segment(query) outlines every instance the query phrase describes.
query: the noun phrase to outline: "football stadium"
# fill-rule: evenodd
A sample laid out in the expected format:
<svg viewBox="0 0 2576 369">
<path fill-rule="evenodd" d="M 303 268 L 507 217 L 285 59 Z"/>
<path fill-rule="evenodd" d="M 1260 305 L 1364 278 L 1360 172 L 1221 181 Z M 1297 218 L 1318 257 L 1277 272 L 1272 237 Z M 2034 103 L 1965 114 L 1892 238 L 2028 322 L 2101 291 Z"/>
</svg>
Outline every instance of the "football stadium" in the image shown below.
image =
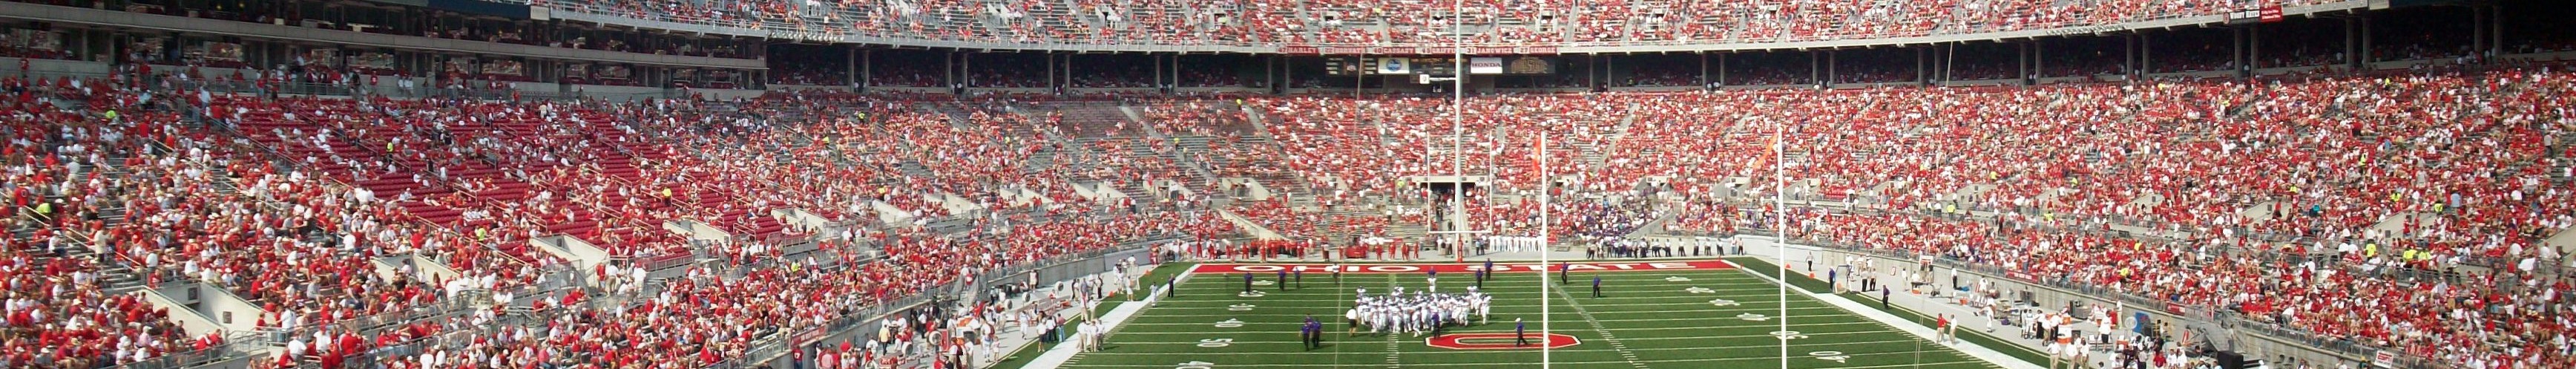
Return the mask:
<svg viewBox="0 0 2576 369">
<path fill-rule="evenodd" d="M 2576 5 L 2533 0 L 3 0 L 0 19 L 0 369 L 1176 369 L 1402 368 L 1757 369 L 2575 369 L 2576 261 Z"/>
</svg>

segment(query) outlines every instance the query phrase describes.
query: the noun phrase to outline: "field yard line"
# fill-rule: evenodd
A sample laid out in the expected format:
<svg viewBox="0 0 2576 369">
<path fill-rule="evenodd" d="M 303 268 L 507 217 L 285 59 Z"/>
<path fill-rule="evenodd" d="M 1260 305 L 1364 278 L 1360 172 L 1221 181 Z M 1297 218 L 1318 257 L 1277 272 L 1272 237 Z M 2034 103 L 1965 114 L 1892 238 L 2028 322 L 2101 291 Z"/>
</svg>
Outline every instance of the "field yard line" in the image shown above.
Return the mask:
<svg viewBox="0 0 2576 369">
<path fill-rule="evenodd" d="M 1917 323 L 1897 317 L 1887 312 L 1869 308 L 1851 300 L 1835 296 L 1827 297 L 1789 284 L 1783 281 L 1758 273 L 1747 271 L 1745 274 L 1767 280 L 1815 300 L 1838 306 L 1866 318 L 1884 323 L 1898 330 L 1931 341 L 1938 341 L 1932 330 Z M 2040 369 L 2040 366 L 1973 343 L 1959 342 L 1948 346 L 1971 357 L 2008 369 Z"/>
<path fill-rule="evenodd" d="M 1386 362 L 1387 368 L 1399 368 L 1402 366 L 1400 362 L 1400 357 L 1402 353 L 1400 346 L 1401 340 L 1397 339 L 1397 335 L 1388 333 L 1386 342 L 1387 352 Z"/>
<path fill-rule="evenodd" d="M 1397 338 L 1399 335 L 1393 333 L 1391 329 L 1389 334 L 1385 334 L 1387 355 L 1385 360 L 1386 368 L 1391 369 L 1401 368 L 1401 341 Z M 1337 292 L 1337 304 L 1343 301 L 1353 300 L 1350 296 L 1341 294 L 1342 288 L 1336 288 Z M 1396 278 L 1394 274 L 1388 274 L 1389 280 L 1391 281 Z"/>
<path fill-rule="evenodd" d="M 1637 369 L 1649 369 L 1644 363 L 1640 362 L 1634 352 L 1630 349 L 1597 319 L 1594 318 L 1593 314 L 1583 308 L 1581 304 L 1561 287 L 1552 291 L 1570 305 L 1586 322 L 1602 336 L 1603 341 L 1608 342 L 1617 353 L 1630 364 Z M 1594 293 L 1599 294 L 1598 287 L 1596 283 Z"/>
</svg>

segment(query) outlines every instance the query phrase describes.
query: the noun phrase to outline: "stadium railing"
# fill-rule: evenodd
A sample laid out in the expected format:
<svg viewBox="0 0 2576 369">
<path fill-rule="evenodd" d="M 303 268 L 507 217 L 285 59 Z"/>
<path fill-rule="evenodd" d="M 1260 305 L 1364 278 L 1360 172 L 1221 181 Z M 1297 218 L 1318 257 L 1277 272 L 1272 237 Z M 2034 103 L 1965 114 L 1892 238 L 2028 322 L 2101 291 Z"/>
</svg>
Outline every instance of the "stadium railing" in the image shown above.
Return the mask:
<svg viewBox="0 0 2576 369">
<path fill-rule="evenodd" d="M 2099 297 L 2105 297 L 2146 308 L 2162 308 L 2192 318 L 2206 321 L 2228 323 L 2227 327 L 2250 328 L 2256 332 L 2355 357 L 2373 357 L 2382 351 L 2397 352 L 2393 349 L 2367 343 L 2338 338 L 2323 338 L 2310 333 L 2245 319 L 2231 307 L 2220 309 L 2194 304 L 2182 304 L 2086 284 L 2077 284 L 2062 278 L 2049 278 L 2006 270 L 1998 266 L 1979 264 L 1945 255 L 1936 255 L 1935 265 L 1971 271 L 1988 276 L 2062 289 Z M 1812 239 L 1798 239 L 1801 243 L 1851 252 L 1903 260 L 1914 260 L 1915 254 L 1903 251 L 1873 248 Z M 2376 270 L 2383 277 L 2414 281 L 2434 278 L 2455 280 L 2457 274 L 2409 268 L 2384 267 Z M 2420 369 L 2437 369 L 2450 367 L 2428 358 L 2400 352 L 2393 359 L 2399 368 Z M 1775 236 L 1768 223 L 1758 223 L 1741 234 Z M 2270 252 L 2266 250 L 2234 250 L 2234 252 Z M 2059 231 L 2086 231 L 2060 229 Z M 1864 211 L 1878 212 L 1873 208 Z"/>
<path fill-rule="evenodd" d="M 994 285 L 1036 273 L 1041 284 L 1073 279 L 1106 270 L 1103 266 L 1118 262 L 1114 258 L 1134 253 L 1148 251 L 1165 241 L 1180 239 L 1177 235 L 1165 234 L 1143 237 L 1122 243 L 1121 247 L 1078 252 L 995 270 L 989 270 L 943 284 L 922 289 L 919 293 L 874 304 L 857 313 L 846 314 L 818 327 L 778 331 L 754 341 L 745 351 L 745 355 L 705 366 L 710 369 L 734 369 L 771 367 L 767 364 L 783 355 L 791 347 L 802 347 L 825 338 L 838 336 L 877 320 L 888 314 L 931 302 L 944 295 L 971 294 Z"/>
<path fill-rule="evenodd" d="M 256 339 L 257 332 L 234 332 L 224 338 L 224 343 L 203 349 L 171 353 L 143 360 L 105 367 L 100 369 L 167 369 L 190 368 L 226 360 L 234 360 L 248 357 L 255 352 L 269 348 L 266 344 L 249 345 L 249 340 Z"/>
<path fill-rule="evenodd" d="M 2323 337 L 2301 330 L 2282 327 L 2276 324 L 2251 320 L 2236 312 L 2220 312 L 2217 321 L 2223 323 L 2223 327 L 2246 330 L 2272 337 L 2289 339 L 2318 348 L 2330 350 L 2357 357 L 2372 357 L 2390 350 L 2377 345 L 2341 337 Z M 2392 360 L 2395 368 L 2416 369 L 2441 369 L 2456 368 L 2454 366 L 2409 354 L 2396 354 Z"/>
</svg>

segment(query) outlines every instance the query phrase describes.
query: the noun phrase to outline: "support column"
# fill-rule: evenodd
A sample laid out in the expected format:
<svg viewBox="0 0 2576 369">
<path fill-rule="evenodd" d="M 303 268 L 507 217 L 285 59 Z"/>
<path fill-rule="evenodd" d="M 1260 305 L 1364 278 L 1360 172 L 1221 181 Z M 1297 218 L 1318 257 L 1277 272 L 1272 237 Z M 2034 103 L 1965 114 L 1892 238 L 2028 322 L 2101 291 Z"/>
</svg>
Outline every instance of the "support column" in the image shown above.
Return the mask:
<svg viewBox="0 0 2576 369">
<path fill-rule="evenodd" d="M 1721 86 L 1725 85 L 1727 81 L 1726 77 L 1727 73 L 1727 67 L 1726 65 L 1728 54 L 1722 53 L 1718 55 L 1717 78 L 1716 83 Z"/>
<path fill-rule="evenodd" d="M 2494 13 L 2490 18 L 2490 24 L 2491 30 L 2489 34 L 2492 39 L 2489 43 L 2490 47 L 2489 56 L 2502 56 L 2507 50 L 2503 49 L 2505 38 L 2503 33 L 2505 29 L 2503 22 L 2506 19 L 2504 10 L 2502 6 L 2503 2 L 2498 2 L 2488 7 Z"/>
<path fill-rule="evenodd" d="M 2123 58 L 2121 74 L 2134 81 L 2137 75 L 2137 49 L 2139 45 L 2137 35 L 2135 34 L 2123 35 Z"/>
<path fill-rule="evenodd" d="M 2030 63 L 2030 49 L 2028 43 L 2015 44 L 2016 48 L 2016 56 L 2018 71 L 2014 79 L 2022 79 L 2027 84 L 2026 78 L 2031 75 L 2032 70 Z"/>
<path fill-rule="evenodd" d="M 2256 70 L 2263 68 L 2260 51 L 2261 51 L 2261 31 L 2262 25 L 2259 23 L 2246 26 L 2247 30 L 2248 46 L 2246 67 L 2244 69 L 2249 77 Z"/>
<path fill-rule="evenodd" d="M 873 49 L 860 50 L 859 74 L 855 76 L 856 80 L 860 85 L 862 91 L 873 86 L 872 71 Z"/>
<path fill-rule="evenodd" d="M 1710 81 L 1709 66 L 1709 55 L 1702 51 L 1699 55 L 1700 69 L 1698 79 L 1698 83 L 1699 87 L 1705 88 L 1709 86 Z"/>
<path fill-rule="evenodd" d="M 2141 33 L 2137 35 L 2139 47 L 2139 67 L 2141 76 L 2153 73 L 2152 64 L 2152 33 Z"/>
<path fill-rule="evenodd" d="M 1152 83 L 1154 87 L 1159 88 L 1165 84 L 1164 75 L 1164 66 L 1160 59 L 1161 55 L 1152 54 L 1148 54 L 1149 60 L 1153 67 L 1152 72 L 1154 76 Z"/>
<path fill-rule="evenodd" d="M 2488 37 L 2490 19 L 2486 10 L 2476 6 L 2471 6 L 2472 14 L 2472 39 L 2471 48 L 2473 56 L 2469 59 L 2469 63 L 2478 63 L 2487 50 L 2489 50 Z"/>
<path fill-rule="evenodd" d="M 2028 83 L 2037 84 L 2041 78 L 2045 77 L 2044 60 L 2044 40 L 2035 40 L 2031 42 L 2031 55 L 2032 75 Z"/>
<path fill-rule="evenodd" d="M 2246 28 L 2240 27 L 2231 27 L 2231 65 L 2240 70 L 2246 65 Z"/>
<path fill-rule="evenodd" d="M 1057 56 L 1051 51 L 1042 51 L 1042 58 L 1045 65 L 1044 70 L 1046 81 L 1042 86 L 1052 90 L 1061 86 L 1057 84 L 1057 78 L 1058 72 L 1055 61 Z"/>
<path fill-rule="evenodd" d="M 1822 81 L 1822 57 L 1821 52 L 1815 51 L 1810 51 L 1811 62 L 1810 65 L 1810 76 L 1809 83 L 1817 83 Z"/>
<path fill-rule="evenodd" d="M 966 86 L 971 87 L 975 81 L 971 71 L 971 60 L 974 53 L 970 52 L 960 52 L 958 64 L 958 74 Z"/>
<path fill-rule="evenodd" d="M 1279 63 L 1281 72 L 1277 91 L 1284 93 L 1290 85 L 1294 78 L 1294 70 L 1292 60 L 1282 56 Z"/>
<path fill-rule="evenodd" d="M 2359 28 L 2359 18 L 2345 18 L 2343 25 L 2344 44 L 2341 63 L 2348 69 L 2356 69 L 2360 68 L 2361 53 L 2359 49 L 2360 41 Z"/>
<path fill-rule="evenodd" d="M 1585 89 L 1596 88 L 1600 86 L 1598 73 L 1600 62 L 1600 56 L 1597 54 L 1592 54 L 1587 57 L 1590 61 L 1586 66 L 1586 82 Z"/>
<path fill-rule="evenodd" d="M 1916 83 L 1921 84 L 1928 82 L 1927 53 L 1928 48 L 1917 48 L 1916 65 L 1917 74 Z"/>
<path fill-rule="evenodd" d="M 847 79 L 843 83 L 856 87 L 859 80 L 860 56 L 859 47 L 851 46 L 845 52 L 845 75 Z"/>
<path fill-rule="evenodd" d="M 1825 79 L 1820 81 L 1820 85 L 1829 88 L 1839 81 L 1838 76 L 1838 55 L 1839 51 L 1834 49 L 1825 50 L 1825 60 L 1826 70 Z"/>
<path fill-rule="evenodd" d="M 2376 62 L 2374 54 L 2374 31 L 2372 28 L 2373 24 L 2370 13 L 2362 13 L 2360 16 L 2360 34 L 2361 40 L 2358 48 L 2361 53 L 2357 58 L 2360 62 L 2359 69 L 2365 69 L 2370 68 L 2370 63 Z"/>
</svg>

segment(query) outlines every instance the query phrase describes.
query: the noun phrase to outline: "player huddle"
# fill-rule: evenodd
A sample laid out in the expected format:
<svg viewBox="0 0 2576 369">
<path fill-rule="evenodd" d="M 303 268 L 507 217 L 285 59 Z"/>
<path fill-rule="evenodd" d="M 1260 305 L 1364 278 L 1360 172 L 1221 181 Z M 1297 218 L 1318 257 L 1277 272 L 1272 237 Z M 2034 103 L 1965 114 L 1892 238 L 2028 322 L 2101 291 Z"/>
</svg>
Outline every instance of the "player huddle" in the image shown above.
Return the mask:
<svg viewBox="0 0 2576 369">
<path fill-rule="evenodd" d="M 1371 334 L 1390 333 L 1407 333 L 1417 336 L 1429 331 L 1436 336 L 1441 328 L 1452 325 L 1465 326 L 1472 321 L 1481 323 L 1491 311 L 1491 297 L 1470 287 L 1466 293 L 1435 293 L 1419 290 L 1407 294 L 1401 286 L 1396 286 L 1389 294 L 1370 296 L 1365 289 L 1360 289 L 1354 307 L 1345 314 L 1355 330 L 1365 326 Z"/>
</svg>

